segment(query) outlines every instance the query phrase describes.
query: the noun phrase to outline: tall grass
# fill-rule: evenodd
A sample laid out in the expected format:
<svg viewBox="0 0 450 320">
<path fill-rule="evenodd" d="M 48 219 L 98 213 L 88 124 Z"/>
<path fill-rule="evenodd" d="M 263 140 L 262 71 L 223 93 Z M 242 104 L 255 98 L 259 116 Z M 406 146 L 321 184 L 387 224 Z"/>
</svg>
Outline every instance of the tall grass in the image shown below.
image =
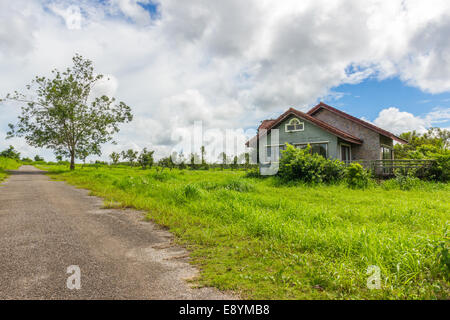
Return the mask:
<svg viewBox="0 0 450 320">
<path fill-rule="evenodd" d="M 343 185 L 332 186 L 296 184 L 288 186 L 277 183 L 276 178 L 260 179 L 243 178 L 243 172 L 221 171 L 167 171 L 162 174 L 151 170 L 97 168 L 87 168 L 71 172 L 64 171 L 54 175 L 76 185 L 88 188 L 106 199 L 106 203 L 119 203 L 123 207 L 134 207 L 148 212 L 148 218 L 168 227 L 178 236 L 179 241 L 192 250 L 193 261 L 202 269 L 199 283 L 237 291 L 247 298 L 276 299 L 319 298 L 342 299 L 358 298 L 419 299 L 429 298 L 445 299 L 449 298 L 449 269 L 443 262 L 441 248 L 449 245 L 448 231 L 450 212 L 450 189 L 449 184 L 423 183 L 406 191 L 391 184 L 388 188 L 374 187 L 364 190 L 352 190 Z M 366 270 L 371 264 L 381 268 L 382 286 L 381 290 L 368 290 Z M 57 171 L 62 169 L 55 166 L 46 169 Z"/>
<path fill-rule="evenodd" d="M 7 175 L 8 174 L 4 171 L 7 170 L 13 170 L 18 169 L 21 165 L 21 163 L 20 162 L 13 159 L 2 157 L 0 157 L 0 181 L 4 180 Z"/>
</svg>

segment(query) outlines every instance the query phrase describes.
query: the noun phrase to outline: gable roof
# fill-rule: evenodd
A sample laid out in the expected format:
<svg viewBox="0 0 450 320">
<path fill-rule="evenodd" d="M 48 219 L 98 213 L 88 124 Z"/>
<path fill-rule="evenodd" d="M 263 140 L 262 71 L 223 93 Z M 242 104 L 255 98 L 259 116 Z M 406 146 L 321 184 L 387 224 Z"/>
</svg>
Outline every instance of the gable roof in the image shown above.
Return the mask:
<svg viewBox="0 0 450 320">
<path fill-rule="evenodd" d="M 276 119 L 264 120 L 259 127 L 258 130 L 262 129 L 266 129 L 268 132 L 279 124 L 284 120 L 291 115 L 294 115 L 305 120 L 310 122 L 327 131 L 335 135 L 348 142 L 356 144 L 362 144 L 362 140 L 339 129 L 327 123 L 313 117 L 307 114 L 293 108 L 290 108 Z M 248 146 L 251 140 L 256 139 L 256 136 L 251 139 L 245 144 Z M 260 137 L 264 135 L 259 134 Z"/>
<path fill-rule="evenodd" d="M 408 143 L 407 141 L 397 136 L 392 133 L 378 127 L 370 123 L 363 120 L 357 118 L 337 109 L 330 106 L 322 102 L 321 102 L 306 113 L 311 116 L 313 116 L 321 110 L 325 109 L 340 116 L 376 132 L 382 135 L 397 141 L 404 144 Z"/>
</svg>

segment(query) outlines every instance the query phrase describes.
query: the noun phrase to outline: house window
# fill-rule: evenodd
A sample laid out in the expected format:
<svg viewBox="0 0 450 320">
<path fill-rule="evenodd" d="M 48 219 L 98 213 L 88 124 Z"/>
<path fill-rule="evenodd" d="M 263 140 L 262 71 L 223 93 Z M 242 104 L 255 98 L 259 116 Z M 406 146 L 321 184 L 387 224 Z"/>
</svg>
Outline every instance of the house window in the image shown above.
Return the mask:
<svg viewBox="0 0 450 320">
<path fill-rule="evenodd" d="M 325 158 L 327 158 L 327 144 L 311 144 L 311 152 L 314 154 L 318 154 L 324 157 Z"/>
<path fill-rule="evenodd" d="M 300 122 L 300 120 L 296 118 L 292 118 L 286 125 L 285 130 L 286 132 L 290 132 L 303 131 L 304 129 L 304 123 L 302 122 Z"/>
<path fill-rule="evenodd" d="M 266 146 L 266 156 L 267 160 L 271 160 L 272 154 L 272 149 L 273 149 L 277 146 Z M 278 146 L 279 150 L 279 159 L 280 159 L 282 155 L 282 151 L 285 150 L 286 150 L 286 145 L 280 145 Z"/>
<path fill-rule="evenodd" d="M 390 148 L 383 146 L 381 148 L 381 158 L 384 160 L 392 160 L 393 158 L 393 150 Z"/>
<path fill-rule="evenodd" d="M 324 157 L 325 158 L 327 158 L 327 150 L 328 144 L 326 143 L 311 143 L 309 144 L 311 147 L 310 152 L 313 154 L 318 154 Z M 294 147 L 301 149 L 302 149 L 306 148 L 308 144 L 299 144 Z"/>
<path fill-rule="evenodd" d="M 341 144 L 341 151 L 340 149 L 341 160 L 345 162 L 350 162 L 351 158 L 351 147 L 349 145 Z"/>
</svg>

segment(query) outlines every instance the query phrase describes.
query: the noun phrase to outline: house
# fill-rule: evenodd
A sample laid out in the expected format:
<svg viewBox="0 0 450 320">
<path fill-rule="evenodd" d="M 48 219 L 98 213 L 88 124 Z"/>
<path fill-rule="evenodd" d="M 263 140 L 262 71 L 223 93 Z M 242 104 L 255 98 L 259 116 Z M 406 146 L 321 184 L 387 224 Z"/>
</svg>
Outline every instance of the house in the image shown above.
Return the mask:
<svg viewBox="0 0 450 320">
<path fill-rule="evenodd" d="M 321 102 L 306 113 L 290 108 L 276 119 L 264 120 L 258 128 L 259 138 L 259 144 L 255 137 L 247 142 L 247 146 L 256 146 L 264 152 L 260 153 L 264 156 L 261 162 L 270 162 L 266 159 L 273 159 L 272 154 L 273 147 L 279 147 L 280 151 L 285 148 L 286 142 L 299 148 L 303 148 L 310 144 L 312 153 L 317 153 L 327 158 L 340 160 L 344 161 L 394 159 L 393 145 L 395 141 L 403 144 L 408 142 L 393 134 L 372 124 L 357 118 Z M 279 141 L 272 141 L 272 129 L 278 129 Z"/>
</svg>

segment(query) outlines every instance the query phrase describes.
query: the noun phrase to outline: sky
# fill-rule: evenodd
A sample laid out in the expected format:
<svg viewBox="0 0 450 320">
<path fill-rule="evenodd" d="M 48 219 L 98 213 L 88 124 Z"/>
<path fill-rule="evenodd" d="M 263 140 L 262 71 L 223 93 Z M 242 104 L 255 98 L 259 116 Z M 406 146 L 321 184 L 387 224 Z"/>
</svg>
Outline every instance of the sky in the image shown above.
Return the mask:
<svg viewBox="0 0 450 320">
<path fill-rule="evenodd" d="M 450 128 L 450 2 L 446 0 L 413 1 L 339 0 L 334 1 L 260 0 L 237 1 L 191 0 L 187 1 L 165 0 L 156 1 L 116 0 L 89 1 L 51 0 L 0 0 L 0 97 L 15 90 L 22 90 L 37 75 L 49 75 L 53 68 L 62 69 L 71 65 L 71 58 L 76 52 L 92 60 L 97 71 L 111 78 L 97 86 L 96 93 L 112 95 L 131 106 L 135 116 L 132 123 L 121 126 L 121 131 L 116 137 L 117 145 L 105 144 L 101 159 L 106 160 L 109 153 L 130 148 L 156 150 L 157 157 L 169 154 L 200 120 L 209 135 L 204 143 L 207 148 L 217 149 L 224 143 L 212 137 L 227 130 L 232 131 L 243 140 L 252 134 L 261 120 L 276 117 L 290 107 L 305 111 L 322 101 L 397 134 L 412 130 L 422 132 L 431 126 Z M 12 143 L 28 158 L 39 154 L 50 160 L 54 158 L 51 150 L 38 150 L 29 146 L 20 138 L 5 140 L 8 123 L 15 122 L 20 110 L 18 104 L 0 104 L 0 151 Z"/>
</svg>

